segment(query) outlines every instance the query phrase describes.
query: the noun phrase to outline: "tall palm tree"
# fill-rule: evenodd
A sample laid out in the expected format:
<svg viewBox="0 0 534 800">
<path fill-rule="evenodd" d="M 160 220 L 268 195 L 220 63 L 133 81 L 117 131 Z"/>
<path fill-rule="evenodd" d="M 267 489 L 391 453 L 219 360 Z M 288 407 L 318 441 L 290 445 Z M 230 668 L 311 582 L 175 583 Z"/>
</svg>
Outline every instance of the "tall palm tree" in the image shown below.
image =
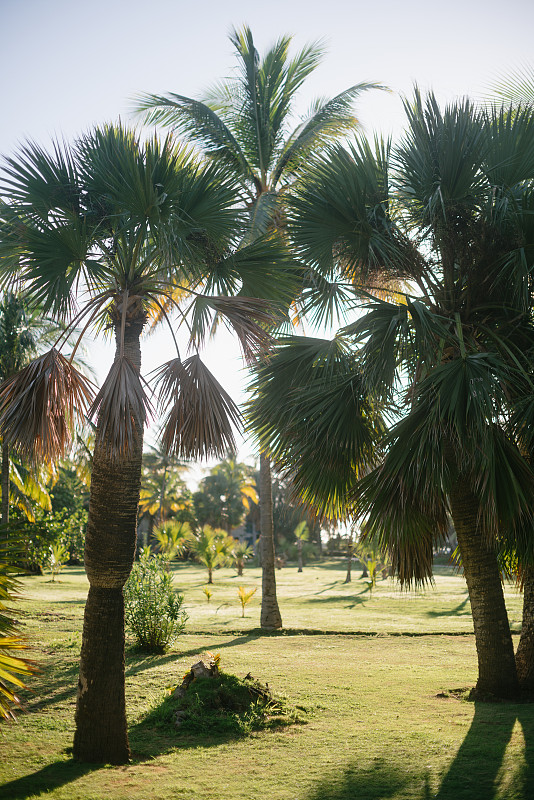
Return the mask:
<svg viewBox="0 0 534 800">
<path fill-rule="evenodd" d="M 531 302 L 531 276 L 534 265 L 534 228 L 530 220 L 534 201 L 534 115 L 529 108 L 511 116 L 498 109 L 479 111 L 466 100 L 441 110 L 432 94 L 425 103 L 417 92 L 413 103 L 406 103 L 408 129 L 392 159 L 386 146 L 359 141 L 347 149 L 338 147 L 316 162 L 293 207 L 291 229 L 303 257 L 374 271 L 378 278 L 396 273 L 415 287 L 395 301 L 370 301 L 363 316 L 345 328 L 333 342 L 284 341 L 268 364 L 259 369 L 251 419 L 264 445 L 293 474 L 304 498 L 328 515 L 364 515 L 367 532 L 391 558 L 395 572 L 406 583 L 431 579 L 433 544 L 446 533 L 449 508 L 455 525 L 472 611 L 479 666 L 478 691 L 508 698 L 518 692 L 518 680 L 496 553 L 504 540 L 527 550 L 531 542 L 534 475 L 505 426 L 518 396 L 528 392 L 534 341 Z M 381 437 L 380 405 L 396 423 Z M 279 396 L 286 398 L 283 411 L 279 411 Z"/>
<path fill-rule="evenodd" d="M 245 347 L 263 346 L 271 314 L 261 300 L 228 297 L 229 287 L 247 282 L 253 288 L 257 264 L 265 261 L 283 284 L 287 263 L 279 242 L 264 240 L 235 252 L 235 245 L 242 237 L 242 220 L 236 208 L 235 183 L 214 164 L 203 166 L 171 139 L 143 141 L 120 126 L 108 126 L 81 136 L 72 146 L 56 146 L 52 154 L 31 143 L 6 162 L 1 184 L 6 204 L 2 207 L 0 255 L 3 281 L 22 280 L 28 297 L 50 314 L 87 329 L 94 325 L 114 333 L 117 351 L 109 373 L 94 399 L 89 383 L 55 347 L 4 384 L 0 392 L 0 430 L 5 439 L 36 460 L 53 459 L 70 444 L 70 422 L 80 410 L 97 419 L 85 553 L 85 565 L 90 585 L 85 614 L 77 702 L 74 756 L 82 761 L 124 763 L 129 757 L 124 690 L 124 615 L 123 586 L 130 572 L 135 551 L 144 426 L 151 409 L 141 371 L 141 337 L 150 307 L 162 308 L 181 286 L 191 294 L 191 329 L 197 344 L 220 316 L 233 326 Z M 162 366 L 153 378 L 160 394 L 161 411 L 167 414 L 162 437 L 167 451 L 182 458 L 222 455 L 233 443 L 232 424 L 238 421 L 237 408 L 195 353 L 183 361 L 179 355 Z"/>
<path fill-rule="evenodd" d="M 292 128 L 294 106 L 299 88 L 321 62 L 324 49 L 318 44 L 307 45 L 293 58 L 288 57 L 292 37 L 282 36 L 261 59 L 255 47 L 251 30 L 246 26 L 239 30 L 234 29 L 229 35 L 238 59 L 237 76 L 215 84 L 204 102 L 174 93 L 163 95 L 147 94 L 141 97 L 137 107 L 147 123 L 164 124 L 179 132 L 200 149 L 211 159 L 228 167 L 239 182 L 241 199 L 249 214 L 248 242 L 273 229 L 283 229 L 285 222 L 285 203 L 309 156 L 354 128 L 357 122 L 353 114 L 353 102 L 368 88 L 380 88 L 376 84 L 362 83 L 353 86 L 329 100 L 317 100 L 297 127 Z M 261 628 L 280 629 L 282 621 L 276 595 L 271 466 L 265 452 L 260 452 L 260 520 L 262 551 L 262 587 Z M 317 278 L 306 283 L 308 305 L 315 299 L 319 304 L 333 302 L 332 287 L 328 282 Z M 281 299 L 288 308 L 295 298 L 295 290 Z M 251 294 L 249 286 L 243 288 L 247 294 Z"/>
</svg>

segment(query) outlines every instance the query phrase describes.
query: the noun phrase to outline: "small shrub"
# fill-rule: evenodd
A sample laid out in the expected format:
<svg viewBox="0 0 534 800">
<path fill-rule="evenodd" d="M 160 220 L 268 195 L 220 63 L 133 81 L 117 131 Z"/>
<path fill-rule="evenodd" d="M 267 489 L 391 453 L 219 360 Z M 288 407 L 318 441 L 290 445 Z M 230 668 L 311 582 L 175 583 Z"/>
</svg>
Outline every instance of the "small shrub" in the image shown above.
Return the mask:
<svg viewBox="0 0 534 800">
<path fill-rule="evenodd" d="M 126 623 L 135 635 L 139 647 L 150 652 L 161 653 L 166 651 L 184 629 L 188 616 L 182 609 L 183 596 L 176 593 L 173 587 L 173 575 L 167 570 L 165 559 L 158 555 L 154 556 L 147 552 L 143 552 L 139 560 L 135 565 L 124 589 Z"/>
</svg>

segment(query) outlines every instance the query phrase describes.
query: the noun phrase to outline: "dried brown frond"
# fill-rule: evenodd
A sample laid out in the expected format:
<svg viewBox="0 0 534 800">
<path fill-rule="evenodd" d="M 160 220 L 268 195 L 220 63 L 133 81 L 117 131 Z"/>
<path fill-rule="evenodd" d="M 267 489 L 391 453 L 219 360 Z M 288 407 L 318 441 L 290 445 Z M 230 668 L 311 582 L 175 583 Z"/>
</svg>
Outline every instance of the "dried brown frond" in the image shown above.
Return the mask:
<svg viewBox="0 0 534 800">
<path fill-rule="evenodd" d="M 53 348 L 45 354 L 33 360 L 30 364 L 0 386 L 0 434 L 24 456 L 34 463 L 40 460 L 50 461 L 63 455 L 71 446 L 73 427 L 76 417 L 82 418 L 93 397 L 90 380 L 83 376 L 57 349 Z"/>
<path fill-rule="evenodd" d="M 126 355 L 115 359 L 105 380 L 93 403 L 89 412 L 90 418 L 98 415 L 96 437 L 96 443 L 103 445 L 112 459 L 118 459 L 133 452 L 139 441 L 146 419 L 151 410 L 150 403 L 142 384 L 139 372 Z"/>
<path fill-rule="evenodd" d="M 256 359 L 260 354 L 264 353 L 272 347 L 273 339 L 269 331 L 277 323 L 277 317 L 270 304 L 263 299 L 251 297 L 221 297 L 210 298 L 210 304 L 225 320 L 237 335 L 245 359 L 250 362 Z"/>
<path fill-rule="evenodd" d="M 232 426 L 239 424 L 240 416 L 238 407 L 199 358 L 197 354 L 183 361 L 177 358 L 164 364 L 157 372 L 156 381 L 159 387 L 161 404 L 164 408 L 173 403 L 164 422 L 162 440 L 166 453 L 184 458 L 205 458 L 209 456 L 223 456 L 228 449 L 236 449 Z"/>
</svg>

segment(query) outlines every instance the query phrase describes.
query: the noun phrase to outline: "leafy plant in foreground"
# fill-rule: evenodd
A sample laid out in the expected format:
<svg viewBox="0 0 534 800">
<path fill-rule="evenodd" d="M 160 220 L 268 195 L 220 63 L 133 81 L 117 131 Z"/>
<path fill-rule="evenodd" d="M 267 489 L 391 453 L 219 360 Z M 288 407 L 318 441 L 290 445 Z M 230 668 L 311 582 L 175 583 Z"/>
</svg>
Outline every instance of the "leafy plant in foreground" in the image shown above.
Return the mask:
<svg viewBox="0 0 534 800">
<path fill-rule="evenodd" d="M 188 616 L 182 609 L 183 596 L 176 593 L 173 587 L 173 575 L 168 571 L 166 560 L 161 556 L 143 552 L 139 561 L 135 565 L 124 587 L 125 611 L 126 624 L 133 632 L 140 647 L 146 651 L 158 653 L 165 652 L 184 629 Z"/>
</svg>

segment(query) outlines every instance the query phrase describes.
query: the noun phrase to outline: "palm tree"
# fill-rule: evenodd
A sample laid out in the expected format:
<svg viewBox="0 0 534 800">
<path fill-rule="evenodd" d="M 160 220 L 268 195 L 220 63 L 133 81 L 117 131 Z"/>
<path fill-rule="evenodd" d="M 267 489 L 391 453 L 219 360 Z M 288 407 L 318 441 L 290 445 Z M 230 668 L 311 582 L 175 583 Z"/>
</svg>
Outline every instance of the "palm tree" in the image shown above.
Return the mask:
<svg viewBox="0 0 534 800">
<path fill-rule="evenodd" d="M 151 307 L 162 308 L 182 286 L 193 299 L 190 308 L 195 345 L 201 342 L 216 319 L 223 318 L 235 329 L 245 346 L 256 347 L 265 342 L 264 327 L 272 317 L 261 300 L 228 297 L 229 287 L 247 282 L 253 288 L 258 260 L 267 262 L 283 284 L 287 263 L 279 243 L 269 240 L 235 250 L 235 244 L 243 237 L 233 181 L 214 164 L 203 166 L 171 139 L 143 141 L 120 126 L 108 126 L 83 135 L 72 145 L 56 146 L 51 155 L 33 143 L 23 147 L 17 156 L 6 161 L 2 182 L 0 255 L 3 281 L 21 280 L 30 299 L 56 318 L 81 326 L 83 332 L 93 325 L 114 332 L 117 356 L 103 385 L 93 399 L 90 384 L 55 347 L 4 384 L 0 393 L 0 430 L 4 439 L 35 460 L 51 460 L 70 445 L 70 422 L 81 411 L 97 418 L 85 555 L 85 564 L 90 586 L 85 612 L 73 753 L 77 759 L 92 762 L 125 763 L 129 757 L 124 694 L 124 614 L 123 587 L 133 565 L 141 473 L 144 425 L 150 410 L 141 369 L 140 339 Z M 239 421 L 237 408 L 195 353 L 184 361 L 177 355 L 152 376 L 159 390 L 162 413 L 166 413 L 163 438 L 167 452 L 185 458 L 221 455 L 233 444 L 232 423 Z"/>
<path fill-rule="evenodd" d="M 213 571 L 216 567 L 225 565 L 230 558 L 235 540 L 231 537 L 222 529 L 213 528 L 208 525 L 204 525 L 199 532 L 192 534 L 188 537 L 187 546 L 196 559 L 196 560 L 205 565 L 208 571 L 208 584 L 213 584 Z"/>
<path fill-rule="evenodd" d="M 521 633 L 516 653 L 516 665 L 519 683 L 522 689 L 530 693 L 534 690 L 534 565 L 532 561 L 532 553 L 523 553 L 524 564 L 521 573 L 521 584 L 523 591 L 523 608 Z M 528 65 L 497 82 L 493 87 L 489 100 L 510 104 L 510 113 L 514 114 L 514 107 L 534 104 L 534 70 L 532 65 Z M 534 463 L 534 443 L 531 439 L 530 428 L 532 421 L 531 413 L 525 417 L 524 408 L 519 415 L 515 426 L 523 451 L 527 453 L 531 464 Z M 527 402 L 527 411 L 532 402 L 532 396 Z"/>
<path fill-rule="evenodd" d="M 294 531 L 294 535 L 296 539 L 297 544 L 298 562 L 298 572 L 303 572 L 303 543 L 309 539 L 309 532 L 307 524 L 305 521 L 301 521 L 297 526 Z"/>
<path fill-rule="evenodd" d="M 527 391 L 534 336 L 531 318 L 530 276 L 534 259 L 534 231 L 530 222 L 534 199 L 534 116 L 528 108 L 512 116 L 499 109 L 477 110 L 467 100 L 441 110 L 431 94 L 425 103 L 417 92 L 413 103 L 406 103 L 408 129 L 392 160 L 387 145 L 360 140 L 346 149 L 338 147 L 316 161 L 293 206 L 291 231 L 303 257 L 331 263 L 337 261 L 343 269 L 365 269 L 380 277 L 396 275 L 410 281 L 414 289 L 401 294 L 398 301 L 370 300 L 363 316 L 347 327 L 331 342 L 284 341 L 267 364 L 259 369 L 251 419 L 265 446 L 293 475 L 303 497 L 325 514 L 366 517 L 368 534 L 390 557 L 395 572 L 405 584 L 431 579 L 433 544 L 446 534 L 448 509 L 452 514 L 471 602 L 479 667 L 477 691 L 507 698 L 517 694 L 518 683 L 496 552 L 503 539 L 525 549 L 531 540 L 534 475 L 504 425 L 517 396 Z M 380 405 L 397 419 L 386 435 L 380 435 Z M 279 396 L 285 397 L 284 410 L 279 409 Z"/>
<path fill-rule="evenodd" d="M 252 506 L 258 504 L 258 497 L 255 480 L 252 475 L 253 469 L 245 464 L 237 461 L 234 454 L 228 453 L 225 459 L 213 467 L 208 475 L 201 480 L 198 491 L 194 495 L 196 513 L 199 524 L 208 524 L 226 529 L 229 534 L 243 522 L 245 514 L 249 512 Z"/>
<path fill-rule="evenodd" d="M 353 86 L 331 99 L 316 101 L 300 124 L 291 130 L 292 114 L 298 90 L 322 60 L 323 48 L 317 44 L 308 45 L 293 58 L 288 57 L 292 37 L 284 36 L 261 58 L 255 47 L 251 30 L 247 26 L 231 32 L 230 37 L 238 58 L 237 75 L 216 85 L 204 102 L 173 93 L 162 95 L 147 94 L 141 97 L 137 107 L 147 123 L 164 124 L 179 132 L 199 148 L 211 159 L 228 167 L 239 182 L 241 199 L 249 214 L 248 242 L 272 229 L 284 229 L 285 205 L 294 184 L 311 154 L 319 151 L 328 143 L 344 135 L 357 124 L 352 109 L 354 101 L 368 88 L 380 88 L 376 84 L 362 83 Z M 267 629 L 281 628 L 282 622 L 276 592 L 271 465 L 265 452 L 260 452 L 260 520 L 262 551 L 262 586 L 261 627 Z M 306 303 L 313 307 L 313 301 L 327 305 L 335 300 L 331 284 L 317 278 L 306 282 Z M 285 308 L 289 308 L 302 284 L 285 296 L 271 282 Z"/>
<path fill-rule="evenodd" d="M 232 550 L 232 555 L 234 560 L 234 564 L 237 569 L 238 576 L 242 576 L 243 574 L 245 560 L 251 558 L 254 554 L 253 548 L 245 542 L 237 541 Z"/>
<path fill-rule="evenodd" d="M 167 562 L 169 562 L 184 552 L 191 535 L 191 529 L 189 523 L 164 522 L 154 530 L 154 536 L 157 542 L 158 550 Z"/>
</svg>

